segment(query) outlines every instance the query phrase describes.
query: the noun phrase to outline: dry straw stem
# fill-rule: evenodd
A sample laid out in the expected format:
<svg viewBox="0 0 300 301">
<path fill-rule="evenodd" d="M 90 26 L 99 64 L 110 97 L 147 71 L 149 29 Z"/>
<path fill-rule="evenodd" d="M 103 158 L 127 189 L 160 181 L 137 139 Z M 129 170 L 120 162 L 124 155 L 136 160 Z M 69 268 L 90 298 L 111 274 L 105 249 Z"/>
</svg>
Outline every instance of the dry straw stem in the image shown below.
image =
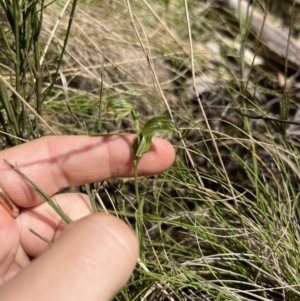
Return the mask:
<svg viewBox="0 0 300 301">
<path fill-rule="evenodd" d="M 131 1 L 127 0 L 127 3 L 130 16 L 131 24 L 137 37 L 146 57 L 148 62 L 157 86 L 159 90 L 161 96 L 165 104 L 169 114 L 172 119 L 174 119 L 174 117 L 171 110 L 168 102 L 165 96 L 157 75 L 155 71 L 150 50 L 147 52 L 145 47 L 144 46 L 138 31 L 135 25 L 134 21 L 134 17 L 131 9 L 130 2 Z M 191 155 L 185 143 L 184 139 L 182 139 L 182 136 L 180 131 L 178 131 L 179 137 L 181 140 L 183 144 L 186 153 L 188 157 L 190 162 L 194 168 L 196 172 L 199 183 L 199 184 L 203 186 L 203 184 L 200 176 L 196 168 L 195 164 Z M 146 32 L 143 32 L 146 40 L 147 42 L 147 37 L 145 33 Z M 193 56 L 191 56 L 192 60 L 191 62 L 193 67 Z M 191 47 L 191 55 L 193 51 L 192 49 L 192 45 L 190 45 Z M 147 45 L 147 49 L 150 49 L 149 45 Z M 188 28 L 190 28 L 190 26 L 188 23 Z M 141 28 L 143 29 L 142 25 Z M 156 14 L 155 17 L 157 17 Z M 188 17 L 187 20 L 189 20 Z"/>
<path fill-rule="evenodd" d="M 234 200 L 236 209 L 238 209 L 238 205 L 235 194 L 233 189 L 229 178 L 221 156 L 216 142 L 209 123 L 207 118 L 201 101 L 199 97 L 199 92 L 198 94 L 196 84 L 195 69 L 195 65 L 193 51 L 193 42 L 191 34 L 191 29 L 189 12 L 187 2 L 187 0 L 185 0 L 185 7 L 186 13 L 187 25 L 189 36 L 190 51 L 191 61 L 192 72 L 193 82 L 193 89 L 201 110 L 201 112 L 204 118 L 205 123 L 209 133 L 215 149 L 225 177 L 227 182 L 229 186 L 230 192 L 233 199 Z M 202 180 L 200 183 L 202 184 Z"/>
</svg>

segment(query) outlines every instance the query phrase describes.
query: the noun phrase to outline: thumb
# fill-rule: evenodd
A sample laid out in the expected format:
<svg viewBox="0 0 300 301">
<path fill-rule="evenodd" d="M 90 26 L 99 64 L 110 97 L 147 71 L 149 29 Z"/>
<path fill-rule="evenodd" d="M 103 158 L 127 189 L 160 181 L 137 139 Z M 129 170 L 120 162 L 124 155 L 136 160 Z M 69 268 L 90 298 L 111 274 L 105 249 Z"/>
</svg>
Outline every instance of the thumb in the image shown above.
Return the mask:
<svg viewBox="0 0 300 301">
<path fill-rule="evenodd" d="M 69 300 L 85 300 L 108 301 L 119 291 L 129 278 L 135 266 L 138 255 L 138 244 L 133 232 L 122 221 L 111 215 L 97 213 L 84 218 L 68 226 L 54 244 L 35 260 L 13 279 L 1 287 L 0 292 L 0 300 L 17 300 L 21 301 L 30 300 L 42 300 L 46 301 Z"/>
</svg>

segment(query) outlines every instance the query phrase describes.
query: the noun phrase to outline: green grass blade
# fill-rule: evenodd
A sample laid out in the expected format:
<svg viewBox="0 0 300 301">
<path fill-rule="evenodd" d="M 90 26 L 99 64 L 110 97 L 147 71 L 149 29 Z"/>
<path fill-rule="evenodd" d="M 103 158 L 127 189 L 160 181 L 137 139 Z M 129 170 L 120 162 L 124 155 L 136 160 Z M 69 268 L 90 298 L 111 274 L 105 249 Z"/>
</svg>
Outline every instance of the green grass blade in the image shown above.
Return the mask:
<svg viewBox="0 0 300 301">
<path fill-rule="evenodd" d="M 70 217 L 64 213 L 64 212 L 56 202 L 52 199 L 39 187 L 22 172 L 16 167 L 12 164 L 6 160 L 4 158 L 4 162 L 7 164 L 14 170 L 33 188 L 36 193 L 42 197 L 57 213 L 62 219 L 63 220 L 68 224 L 72 223 L 72 221 Z"/>
</svg>

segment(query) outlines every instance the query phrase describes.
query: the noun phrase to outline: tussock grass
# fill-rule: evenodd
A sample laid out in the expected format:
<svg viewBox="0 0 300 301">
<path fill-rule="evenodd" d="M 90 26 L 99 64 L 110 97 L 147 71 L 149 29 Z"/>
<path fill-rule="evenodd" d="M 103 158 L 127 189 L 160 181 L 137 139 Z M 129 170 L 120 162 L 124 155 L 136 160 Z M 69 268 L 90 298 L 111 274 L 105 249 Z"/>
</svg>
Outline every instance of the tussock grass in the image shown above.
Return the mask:
<svg viewBox="0 0 300 301">
<path fill-rule="evenodd" d="M 144 237 L 140 263 L 126 287 L 116 296 L 115 300 L 299 300 L 299 142 L 299 126 L 297 122 L 299 83 L 294 60 L 289 60 L 289 52 L 285 49 L 285 57 L 271 51 L 269 41 L 263 38 L 263 32 L 251 27 L 253 7 L 265 26 L 285 26 L 286 41 L 294 39 L 291 47 L 298 48 L 299 8 L 295 1 L 284 2 L 284 7 L 270 2 L 253 1 L 243 16 L 240 9 L 232 9 L 232 1 L 182 1 L 151 1 L 120 2 L 107 1 L 78 3 L 71 31 L 61 65 L 61 76 L 53 78 L 65 39 L 71 11 L 71 3 L 59 20 L 65 3 L 60 1 L 45 3 L 39 43 L 44 50 L 48 39 L 53 36 L 42 64 L 42 116 L 57 133 L 80 134 L 84 133 L 95 134 L 99 129 L 99 115 L 102 119 L 102 132 L 133 131 L 134 125 L 129 118 L 116 127 L 112 117 L 105 114 L 105 106 L 111 98 L 125 97 L 137 108 L 142 123 L 152 116 L 172 113 L 180 134 L 170 137 L 177 153 L 175 165 L 164 174 L 139 181 L 140 198 L 144 201 Z M 134 195 L 134 183 L 129 179 L 117 181 L 110 180 L 97 184 L 98 192 L 107 210 L 125 220 L 134 228 L 137 204 Z M 23 97 L 33 107 L 34 80 L 28 66 L 22 76 L 30 80 L 18 90 L 16 69 L 9 57 L 8 50 L 1 50 L 0 72 L 18 92 L 23 91 Z M 48 135 L 49 129 L 35 126 L 36 118 L 27 110 L 33 131 L 24 133 L 14 129 L 3 102 L 0 111 L 10 126 L 2 125 L 1 131 L 28 139 L 35 139 L 34 133 Z M 10 42 L 14 39 L 9 24 L 4 22 L 0 25 Z M 1 81 L 1 91 L 9 91 L 8 87 Z M 74 115 L 68 113 L 67 100 Z M 54 24 L 59 21 L 57 30 L 53 32 Z M 8 100 L 11 92 L 5 92 Z"/>
</svg>

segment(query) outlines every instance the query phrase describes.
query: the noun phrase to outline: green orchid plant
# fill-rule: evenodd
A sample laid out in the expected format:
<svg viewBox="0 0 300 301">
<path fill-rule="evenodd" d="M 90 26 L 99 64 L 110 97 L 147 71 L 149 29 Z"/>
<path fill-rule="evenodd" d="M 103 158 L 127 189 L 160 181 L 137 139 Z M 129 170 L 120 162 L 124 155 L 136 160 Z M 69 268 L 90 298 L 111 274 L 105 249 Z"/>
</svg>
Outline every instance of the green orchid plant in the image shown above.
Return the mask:
<svg viewBox="0 0 300 301">
<path fill-rule="evenodd" d="M 137 215 L 137 226 L 138 228 L 136 232 L 140 238 L 140 244 L 144 243 L 143 242 L 142 236 L 143 230 L 143 217 L 144 199 L 140 200 L 138 185 L 138 175 L 137 168 L 140 160 L 142 156 L 150 150 L 152 141 L 152 138 L 156 133 L 164 131 L 165 132 L 175 132 L 176 130 L 175 123 L 173 119 L 166 117 L 161 116 L 152 118 L 147 121 L 141 129 L 140 128 L 139 117 L 133 105 L 126 99 L 122 98 L 114 99 L 108 102 L 107 109 L 108 113 L 117 113 L 116 121 L 117 123 L 125 117 L 130 114 L 134 122 L 135 131 L 137 136 L 135 141 L 132 146 L 133 162 L 134 173 L 135 193 L 138 206 Z M 143 250 L 142 245 L 140 250 Z"/>
<path fill-rule="evenodd" d="M 139 161 L 143 154 L 147 153 L 150 149 L 153 136 L 158 132 L 162 132 L 163 131 L 168 132 L 172 132 L 176 131 L 174 120 L 168 117 L 161 116 L 152 118 L 146 122 L 141 130 L 140 129 L 139 118 L 138 114 L 132 104 L 126 99 L 119 98 L 121 99 L 114 99 L 110 101 L 107 106 L 107 113 L 117 113 L 116 122 L 118 122 L 129 114 L 131 114 L 134 122 L 135 130 L 137 137 L 134 144 L 132 148 L 134 160 L 137 166 Z"/>
</svg>

